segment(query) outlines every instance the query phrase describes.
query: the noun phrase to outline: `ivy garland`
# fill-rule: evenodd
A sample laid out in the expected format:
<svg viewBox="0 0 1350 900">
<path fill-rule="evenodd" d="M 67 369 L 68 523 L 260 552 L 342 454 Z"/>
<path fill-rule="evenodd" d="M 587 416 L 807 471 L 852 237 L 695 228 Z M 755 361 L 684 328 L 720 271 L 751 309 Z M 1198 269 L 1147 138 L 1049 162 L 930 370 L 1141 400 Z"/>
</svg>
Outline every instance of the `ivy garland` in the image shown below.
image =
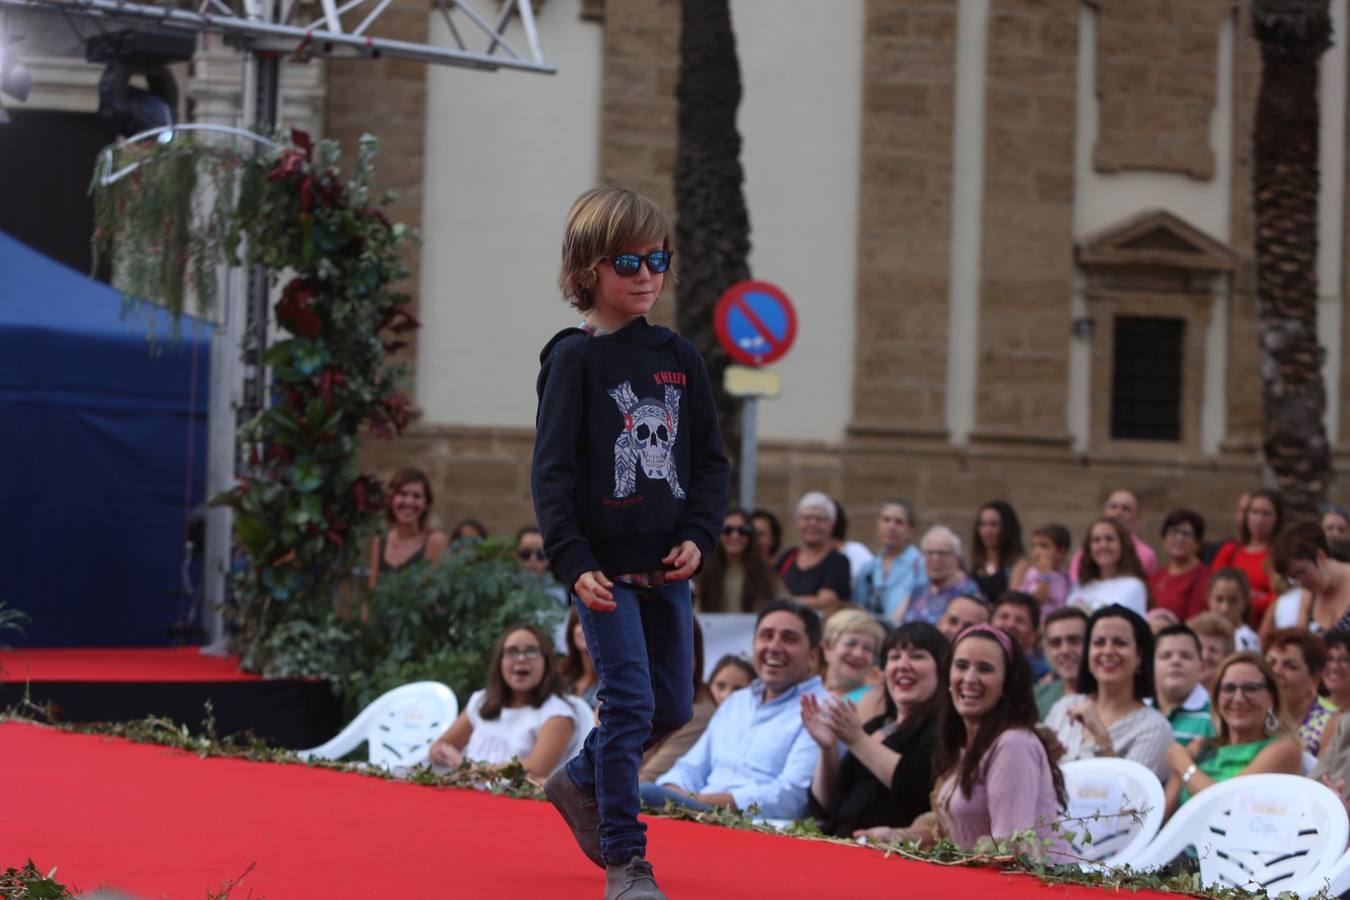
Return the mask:
<svg viewBox="0 0 1350 900">
<path fill-rule="evenodd" d="M 371 199 L 377 141 L 363 135 L 350 179 L 342 180 L 336 142 L 313 144 L 306 134 L 293 130 L 289 143 L 256 157 L 205 145 L 183 134 L 168 144 L 119 149 L 140 165 L 128 176 L 110 184 L 95 176 L 96 251 L 112 255 L 114 274 L 123 293 L 159 299 L 177 316 L 190 296 L 209 309 L 218 263 L 262 264 L 274 284 L 286 279 L 273 313 L 286 336 L 267 349 L 263 360 L 271 368 L 272 403 L 239 429 L 240 446 L 247 451 L 248 469 L 233 488 L 212 501 L 233 507 L 236 537 L 247 558 L 233 578 L 235 605 L 226 611 L 236 626 L 235 643 L 255 671 L 267 663 L 249 651 L 277 624 L 295 618 L 316 621 L 332 608 L 334 588 L 360 559 L 361 539 L 383 507 L 383 489 L 374 477 L 356 470 L 357 439 L 364 428 L 386 439 L 402 432 L 409 420 L 408 398 L 400 389 L 406 370 L 387 361 L 419 324 L 405 296 L 390 287 L 408 274 L 399 257 L 408 229 L 391 223 L 382 210 L 393 198 Z"/>
</svg>

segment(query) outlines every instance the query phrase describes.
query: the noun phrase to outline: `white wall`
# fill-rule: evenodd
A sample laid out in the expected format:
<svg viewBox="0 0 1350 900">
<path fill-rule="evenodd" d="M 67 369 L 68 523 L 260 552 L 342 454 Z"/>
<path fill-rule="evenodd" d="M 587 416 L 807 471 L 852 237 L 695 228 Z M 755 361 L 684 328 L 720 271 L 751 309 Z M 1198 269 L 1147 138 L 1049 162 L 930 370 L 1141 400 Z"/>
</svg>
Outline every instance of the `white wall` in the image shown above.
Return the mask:
<svg viewBox="0 0 1350 900">
<path fill-rule="evenodd" d="M 544 56 L 560 70 L 555 76 L 506 71 L 492 73 L 449 67 L 428 67 L 427 125 L 420 310 L 423 325 L 418 334 L 416 397 L 428 423 L 491 426 L 532 426 L 539 350 L 556 330 L 579 318 L 560 298 L 556 285 L 563 220 L 574 197 L 597 183 L 602 26 L 579 20 L 580 0 L 549 0 L 536 15 Z M 450 46 L 453 41 L 439 15 L 431 15 L 431 41 Z M 526 46 L 517 23 L 512 46 Z"/>
<path fill-rule="evenodd" d="M 731 5 L 744 89 L 739 115 L 752 241 L 751 267 L 754 277 L 776 283 L 793 301 L 798 313 L 798 336 L 792 351 L 775 366 L 783 375 L 783 396 L 760 404 L 760 435 L 766 438 L 841 441 L 852 408 L 857 210 L 860 157 L 863 24 L 863 0 L 784 4 L 779 0 L 733 0 Z"/>
</svg>

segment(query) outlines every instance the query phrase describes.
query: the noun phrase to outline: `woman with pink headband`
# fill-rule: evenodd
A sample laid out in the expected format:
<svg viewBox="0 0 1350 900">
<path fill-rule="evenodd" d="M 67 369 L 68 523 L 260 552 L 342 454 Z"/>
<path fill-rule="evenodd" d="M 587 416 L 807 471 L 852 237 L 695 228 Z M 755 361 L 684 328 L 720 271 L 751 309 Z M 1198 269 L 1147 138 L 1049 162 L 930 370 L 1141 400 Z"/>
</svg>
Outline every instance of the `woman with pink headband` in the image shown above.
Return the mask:
<svg viewBox="0 0 1350 900">
<path fill-rule="evenodd" d="M 942 836 L 971 851 L 986 837 L 1004 843 L 1018 833 L 1034 827 L 1042 840 L 1013 849 L 1052 862 L 1065 862 L 1067 848 L 1049 826 L 1060 817 L 1058 810 L 1065 802 L 1064 780 L 1041 737 L 1034 730 L 1038 719 L 1029 664 L 1019 646 L 1005 632 L 986 624 L 970 626 L 957 636 L 950 653 L 948 694 L 939 712 L 937 749 L 934 761 L 936 784 L 934 818 L 911 827 L 906 835 L 926 843 Z"/>
</svg>

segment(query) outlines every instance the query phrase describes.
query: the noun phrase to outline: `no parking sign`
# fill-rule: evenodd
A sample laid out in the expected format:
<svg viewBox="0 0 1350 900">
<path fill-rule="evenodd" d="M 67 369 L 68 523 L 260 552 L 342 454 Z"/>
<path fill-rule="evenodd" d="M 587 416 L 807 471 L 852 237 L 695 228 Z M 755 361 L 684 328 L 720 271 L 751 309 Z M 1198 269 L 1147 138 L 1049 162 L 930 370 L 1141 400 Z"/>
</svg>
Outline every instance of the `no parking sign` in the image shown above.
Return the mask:
<svg viewBox="0 0 1350 900">
<path fill-rule="evenodd" d="M 733 284 L 723 293 L 714 310 L 714 327 L 717 338 L 733 360 L 748 366 L 761 367 L 784 356 L 791 347 L 796 335 L 797 323 L 793 305 L 784 292 L 774 285 L 763 281 L 745 280 Z"/>
</svg>

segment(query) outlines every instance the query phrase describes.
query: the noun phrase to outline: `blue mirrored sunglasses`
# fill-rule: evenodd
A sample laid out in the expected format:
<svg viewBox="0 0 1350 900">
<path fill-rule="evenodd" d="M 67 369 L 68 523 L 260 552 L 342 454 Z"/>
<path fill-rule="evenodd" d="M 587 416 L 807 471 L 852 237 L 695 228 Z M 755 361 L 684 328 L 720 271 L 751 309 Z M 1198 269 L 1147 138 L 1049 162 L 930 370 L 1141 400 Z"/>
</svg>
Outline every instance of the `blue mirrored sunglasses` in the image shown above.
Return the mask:
<svg viewBox="0 0 1350 900">
<path fill-rule="evenodd" d="M 644 256 L 628 253 L 615 255 L 611 260 L 615 273 L 622 277 L 630 277 L 637 274 L 644 260 L 649 272 L 653 274 L 663 274 L 668 270 L 672 254 L 668 251 L 656 251 Z"/>
</svg>

